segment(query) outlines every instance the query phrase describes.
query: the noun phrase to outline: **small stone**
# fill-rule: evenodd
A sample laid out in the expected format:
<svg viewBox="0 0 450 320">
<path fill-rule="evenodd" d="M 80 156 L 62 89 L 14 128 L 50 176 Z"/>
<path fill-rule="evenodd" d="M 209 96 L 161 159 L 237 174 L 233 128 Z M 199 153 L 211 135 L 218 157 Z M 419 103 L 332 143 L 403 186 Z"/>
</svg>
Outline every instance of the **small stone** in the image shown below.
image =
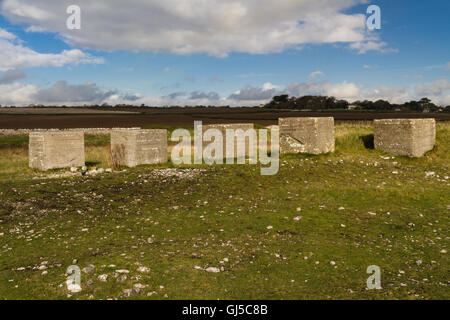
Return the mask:
<svg viewBox="0 0 450 320">
<path fill-rule="evenodd" d="M 220 269 L 215 267 L 207 267 L 209 268 L 205 269 L 206 272 L 213 273 L 220 273 Z"/>
<path fill-rule="evenodd" d="M 105 282 L 107 281 L 108 275 L 106 274 L 101 274 L 103 275 L 99 275 L 98 278 L 100 281 Z"/>
<path fill-rule="evenodd" d="M 117 278 L 118 283 L 119 282 L 123 282 L 127 280 L 127 276 L 124 274 L 120 276 Z"/>
<path fill-rule="evenodd" d="M 442 249 L 440 252 L 440 253 L 445 254 L 447 253 L 447 250 L 446 249 Z"/>
<path fill-rule="evenodd" d="M 107 173 L 111 173 L 114 171 L 110 168 L 108 168 L 104 171 Z"/>
<path fill-rule="evenodd" d="M 131 296 L 133 291 L 131 290 L 133 289 L 125 289 L 124 288 L 123 293 L 125 297 L 129 297 Z"/>
<path fill-rule="evenodd" d="M 72 173 L 76 173 L 78 170 L 79 169 L 75 167 L 71 167 L 70 170 Z"/>
<path fill-rule="evenodd" d="M 134 284 L 133 287 L 138 289 L 142 289 L 146 288 L 146 285 L 145 285 L 138 283 L 136 284 Z"/>
<path fill-rule="evenodd" d="M 416 263 L 419 267 L 422 263 L 422 260 L 417 260 Z"/>
<path fill-rule="evenodd" d="M 268 231 L 269 230 L 273 229 L 273 226 L 267 226 Z"/>
<path fill-rule="evenodd" d="M 120 274 L 128 274 L 129 272 L 130 271 L 125 269 L 122 269 L 114 271 Z"/>
<path fill-rule="evenodd" d="M 95 270 L 95 266 L 91 264 L 91 265 L 88 266 L 82 269 L 83 272 L 89 274 L 87 273 L 91 273 Z"/>
<path fill-rule="evenodd" d="M 142 273 L 146 273 L 150 272 L 150 268 L 141 266 L 141 267 L 138 268 L 137 271 Z"/>
<path fill-rule="evenodd" d="M 300 221 L 302 218 L 302 216 L 297 216 L 292 219 L 295 221 Z"/>
<path fill-rule="evenodd" d="M 336 265 L 336 262 L 335 261 L 330 261 L 330 265 L 334 265 L 332 266 Z"/>
</svg>

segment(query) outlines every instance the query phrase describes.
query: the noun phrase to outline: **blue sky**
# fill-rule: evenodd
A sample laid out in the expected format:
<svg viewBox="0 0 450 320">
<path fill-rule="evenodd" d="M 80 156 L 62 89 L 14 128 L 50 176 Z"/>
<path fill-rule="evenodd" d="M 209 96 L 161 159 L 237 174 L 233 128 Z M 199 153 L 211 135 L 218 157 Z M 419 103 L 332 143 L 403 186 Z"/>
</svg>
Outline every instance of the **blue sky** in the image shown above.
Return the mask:
<svg viewBox="0 0 450 320">
<path fill-rule="evenodd" d="M 376 1 L 341 0 L 325 1 L 299 0 L 295 1 L 281 0 L 278 8 L 272 1 L 236 0 L 231 6 L 224 1 L 212 0 L 207 4 L 198 0 L 185 1 L 184 7 L 180 7 L 179 2 L 170 0 L 164 5 L 154 1 L 140 1 L 98 0 L 96 8 L 87 0 L 77 1 L 81 9 L 81 30 L 68 30 L 65 24 L 68 15 L 64 9 L 74 1 L 62 1 L 55 5 L 54 1 L 4 0 L 0 3 L 0 74 L 0 105 L 39 103 L 45 104 L 124 103 L 159 105 L 181 104 L 256 105 L 266 102 L 273 94 L 286 93 L 293 95 L 319 94 L 332 95 L 349 100 L 364 99 L 387 99 L 396 103 L 428 95 L 437 104 L 450 105 L 450 37 L 450 2 L 445 0 L 418 1 L 406 0 Z M 381 30 L 369 31 L 365 27 L 366 9 L 371 3 L 381 7 L 382 24 Z"/>
</svg>

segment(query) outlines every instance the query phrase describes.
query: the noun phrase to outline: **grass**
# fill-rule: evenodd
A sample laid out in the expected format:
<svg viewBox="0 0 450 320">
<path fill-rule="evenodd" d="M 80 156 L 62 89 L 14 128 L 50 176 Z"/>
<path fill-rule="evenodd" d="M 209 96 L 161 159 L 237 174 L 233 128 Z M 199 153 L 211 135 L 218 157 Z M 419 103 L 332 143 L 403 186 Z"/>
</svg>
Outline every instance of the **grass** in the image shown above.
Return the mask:
<svg viewBox="0 0 450 320">
<path fill-rule="evenodd" d="M 0 299 L 101 299 L 114 298 L 151 299 L 449 299 L 448 280 L 448 256 L 449 236 L 448 232 L 450 203 L 448 175 L 450 171 L 450 123 L 439 123 L 436 148 L 422 159 L 389 156 L 370 147 L 372 128 L 363 124 L 353 125 L 345 123 L 336 125 L 336 153 L 321 156 L 289 155 L 281 157 L 279 174 L 275 176 L 260 176 L 259 166 L 192 166 L 205 171 L 199 172 L 177 166 L 177 172 L 190 173 L 188 177 L 158 176 L 159 169 L 174 165 L 146 166 L 106 175 L 60 179 L 31 179 L 40 173 L 27 168 L 27 150 L 22 144 L 0 149 Z M 108 139 L 104 137 L 87 138 L 87 162 L 96 167 L 109 167 Z M 82 291 L 69 297 L 64 283 L 66 268 L 75 262 L 81 269 L 93 263 L 95 271 L 81 274 Z M 382 290 L 366 290 L 366 270 L 369 265 L 379 265 L 382 272 Z M 126 298 L 122 292 L 138 283 L 146 287 Z M 129 269 L 126 280 L 115 278 L 116 269 Z M 221 273 L 209 273 L 195 268 L 224 267 Z M 104 283 L 97 278 L 106 273 L 109 279 Z M 150 268 L 149 272 L 138 272 L 140 265 Z M 38 267 L 42 265 L 47 265 L 45 276 Z"/>
</svg>

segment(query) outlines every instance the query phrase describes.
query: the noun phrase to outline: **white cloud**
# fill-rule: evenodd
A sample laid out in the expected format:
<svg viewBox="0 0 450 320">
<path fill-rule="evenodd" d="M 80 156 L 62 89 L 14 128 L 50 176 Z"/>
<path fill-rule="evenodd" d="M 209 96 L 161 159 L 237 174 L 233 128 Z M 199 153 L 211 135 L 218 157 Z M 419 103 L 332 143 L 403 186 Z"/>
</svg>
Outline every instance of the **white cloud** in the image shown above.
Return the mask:
<svg viewBox="0 0 450 320">
<path fill-rule="evenodd" d="M 439 79 L 441 80 L 436 80 L 430 83 L 420 84 L 415 87 L 415 92 L 420 96 L 426 97 L 430 98 L 433 102 L 443 105 L 450 105 L 450 81 L 447 79 Z"/>
<path fill-rule="evenodd" d="M 322 71 L 318 70 L 319 71 L 315 71 L 311 73 L 310 73 L 309 77 L 310 79 L 314 79 L 318 77 L 322 76 L 325 74 Z"/>
<path fill-rule="evenodd" d="M 377 69 L 378 67 L 378 65 L 370 65 L 366 64 L 362 66 L 364 67 L 362 68 L 370 70 L 373 69 Z"/>
<path fill-rule="evenodd" d="M 314 82 L 316 81 L 303 82 L 305 83 L 293 82 L 287 85 L 285 92 L 289 95 L 298 97 L 308 95 L 318 95 L 333 96 L 339 99 L 343 99 L 350 100 L 357 98 L 359 96 L 360 90 L 358 86 L 353 83 L 349 83 L 345 81 L 341 83 L 334 84 L 328 81 Z"/>
<path fill-rule="evenodd" d="M 0 72 L 2 72 L 14 69 L 22 69 L 30 67 L 49 66 L 59 67 L 70 64 L 73 65 L 93 63 L 103 63 L 103 59 L 93 57 L 77 49 L 69 50 L 65 50 L 57 54 L 47 54 L 39 53 L 29 48 L 22 45 L 16 36 L 0 28 Z"/>
<path fill-rule="evenodd" d="M 30 32 L 49 31 L 59 33 L 68 43 L 87 48 L 105 50 L 140 50 L 181 54 L 202 53 L 222 57 L 232 52 L 242 52 L 256 54 L 278 52 L 291 48 L 300 48 L 303 44 L 316 43 L 349 43 L 361 53 L 371 50 L 386 52 L 386 44 L 366 34 L 365 13 L 357 14 L 343 13 L 358 4 L 366 2 L 366 0 L 336 0 L 332 1 L 320 0 L 236 0 L 232 1 L 214 0 L 161 0 L 78 0 L 77 4 L 82 8 L 82 30 L 67 30 L 65 21 L 68 17 L 65 10 L 73 1 L 40 0 L 38 9 L 35 0 L 3 0 L 0 4 L 0 13 L 12 22 L 24 24 Z"/>
<path fill-rule="evenodd" d="M 389 48 L 387 43 L 382 41 L 378 41 L 370 40 L 368 41 L 355 42 L 351 44 L 350 43 L 350 48 L 353 49 L 358 50 L 359 55 L 360 54 L 364 54 L 368 52 L 369 51 L 377 51 L 383 53 L 398 52 L 398 49 L 395 49 Z"/>
<path fill-rule="evenodd" d="M 0 105 L 15 105 L 19 106 L 31 104 L 32 100 L 31 96 L 35 94 L 39 89 L 36 85 L 27 85 L 20 83 L 13 83 L 11 84 L 6 84 L 0 85 Z"/>
</svg>

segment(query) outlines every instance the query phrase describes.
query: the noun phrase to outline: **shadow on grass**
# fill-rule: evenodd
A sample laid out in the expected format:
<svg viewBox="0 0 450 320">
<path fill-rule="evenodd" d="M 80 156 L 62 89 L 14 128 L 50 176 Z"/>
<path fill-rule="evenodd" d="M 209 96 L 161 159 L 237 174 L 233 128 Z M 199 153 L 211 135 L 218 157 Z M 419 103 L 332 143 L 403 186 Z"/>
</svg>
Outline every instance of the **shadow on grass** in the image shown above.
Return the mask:
<svg viewBox="0 0 450 320">
<path fill-rule="evenodd" d="M 90 162 L 86 162 L 86 166 L 89 167 L 97 166 L 98 165 L 102 163 L 99 161 L 92 161 Z"/>
<path fill-rule="evenodd" d="M 374 135 L 372 134 L 363 136 L 360 138 L 363 142 L 365 148 L 368 149 L 375 149 L 374 142 Z"/>
</svg>

